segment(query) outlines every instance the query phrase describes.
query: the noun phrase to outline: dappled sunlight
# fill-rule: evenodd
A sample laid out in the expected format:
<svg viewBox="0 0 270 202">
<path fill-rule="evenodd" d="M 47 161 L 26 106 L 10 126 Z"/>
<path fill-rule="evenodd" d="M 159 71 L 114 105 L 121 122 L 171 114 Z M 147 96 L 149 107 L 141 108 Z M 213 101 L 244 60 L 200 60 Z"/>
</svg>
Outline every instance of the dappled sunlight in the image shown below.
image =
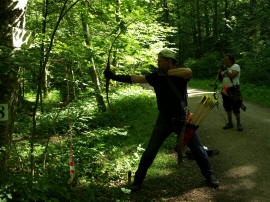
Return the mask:
<svg viewBox="0 0 270 202">
<path fill-rule="evenodd" d="M 270 119 L 262 119 L 263 122 L 267 122 L 270 123 Z"/>
<path fill-rule="evenodd" d="M 256 183 L 254 182 L 250 179 L 239 179 L 238 183 L 234 184 L 228 184 L 222 185 L 218 188 L 223 191 L 230 190 L 230 192 L 236 192 L 244 189 L 249 190 L 251 190 L 255 188 L 256 187 Z"/>
<path fill-rule="evenodd" d="M 199 188 L 195 188 L 190 190 L 181 196 L 181 198 L 178 198 L 180 199 L 175 201 L 190 201 L 188 200 L 191 198 L 195 201 L 213 201 L 214 199 L 213 195 L 212 190 L 206 187 L 203 187 Z M 175 198 L 173 199 L 175 200 Z"/>
<path fill-rule="evenodd" d="M 250 165 L 246 165 L 248 166 L 242 166 L 230 169 L 230 170 L 225 173 L 225 176 L 232 178 L 234 178 L 236 181 L 237 179 L 236 183 L 225 184 L 221 185 L 219 189 L 224 191 L 229 190 L 231 191 L 229 192 L 238 192 L 242 190 L 251 190 L 255 188 L 256 188 L 257 185 L 250 177 L 257 172 L 258 168 L 256 166 Z"/>
<path fill-rule="evenodd" d="M 256 166 L 250 165 L 248 166 L 242 166 L 235 168 L 233 168 L 226 172 L 225 175 L 228 177 L 237 178 L 249 176 L 253 174 L 258 170 Z"/>
<path fill-rule="evenodd" d="M 25 18 L 23 18 L 22 26 L 13 27 L 14 31 L 13 32 L 13 46 L 16 48 L 20 48 L 22 44 L 26 43 L 28 40 L 30 36 L 30 34 L 24 29 L 25 25 Z M 27 4 L 27 0 L 21 0 L 19 1 L 18 1 L 15 7 L 15 9 L 25 10 Z M 23 13 L 19 15 L 25 15 L 25 13 Z"/>
</svg>

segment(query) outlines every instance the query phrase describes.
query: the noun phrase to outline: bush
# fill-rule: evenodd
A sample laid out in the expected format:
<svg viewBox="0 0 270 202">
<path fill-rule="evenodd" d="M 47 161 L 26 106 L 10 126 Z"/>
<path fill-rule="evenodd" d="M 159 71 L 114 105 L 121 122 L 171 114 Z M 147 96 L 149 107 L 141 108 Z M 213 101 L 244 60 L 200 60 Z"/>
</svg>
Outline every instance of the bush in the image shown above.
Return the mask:
<svg viewBox="0 0 270 202">
<path fill-rule="evenodd" d="M 261 86 L 270 86 L 270 79 L 269 81 L 270 73 L 270 49 L 269 45 L 267 47 L 267 43 L 261 45 L 260 45 L 256 53 L 248 53 L 244 52 L 242 53 L 242 57 L 239 61 L 240 64 L 242 68 L 241 76 L 241 80 L 246 83 L 249 83 Z M 268 43 L 269 44 L 270 44 L 270 40 Z"/>
<path fill-rule="evenodd" d="M 222 64 L 222 56 L 217 52 L 211 52 L 213 53 L 208 53 L 199 59 L 190 59 L 186 60 L 185 65 L 187 67 L 191 68 L 193 72 L 193 77 L 201 79 L 212 78 L 216 76 L 219 68 Z"/>
</svg>

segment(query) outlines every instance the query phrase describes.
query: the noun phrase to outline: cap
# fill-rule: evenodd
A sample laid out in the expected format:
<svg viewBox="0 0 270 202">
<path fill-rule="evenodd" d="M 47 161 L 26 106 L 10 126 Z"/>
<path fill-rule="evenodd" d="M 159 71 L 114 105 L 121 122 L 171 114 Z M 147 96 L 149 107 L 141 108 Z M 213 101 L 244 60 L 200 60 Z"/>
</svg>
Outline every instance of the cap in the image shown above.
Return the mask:
<svg viewBox="0 0 270 202">
<path fill-rule="evenodd" d="M 161 56 L 165 57 L 166 58 L 170 58 L 176 60 L 177 60 L 176 53 L 173 51 L 169 49 L 164 49 L 160 51 L 158 55 Z"/>
</svg>

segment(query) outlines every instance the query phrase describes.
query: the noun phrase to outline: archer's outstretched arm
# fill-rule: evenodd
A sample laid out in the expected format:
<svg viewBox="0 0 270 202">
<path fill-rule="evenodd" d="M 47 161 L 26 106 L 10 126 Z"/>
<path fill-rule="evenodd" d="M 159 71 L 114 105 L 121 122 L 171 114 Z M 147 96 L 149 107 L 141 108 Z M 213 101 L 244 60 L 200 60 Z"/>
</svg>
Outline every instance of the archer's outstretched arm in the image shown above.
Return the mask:
<svg viewBox="0 0 270 202">
<path fill-rule="evenodd" d="M 170 76 L 180 77 L 184 79 L 190 79 L 192 76 L 192 70 L 189 68 L 184 67 L 182 68 L 176 68 L 168 70 L 168 71 L 167 75 Z"/>
<path fill-rule="evenodd" d="M 113 73 L 113 72 L 109 70 L 105 70 L 104 73 L 105 77 L 117 81 L 128 83 L 148 83 L 145 76 L 139 75 L 117 75 Z M 174 69 L 170 69 L 167 73 L 160 73 L 160 76 L 171 76 L 180 77 L 186 79 L 190 79 L 192 76 L 192 70 L 189 68 L 178 68 Z"/>
<path fill-rule="evenodd" d="M 132 84 L 133 83 L 148 83 L 145 77 L 145 76 L 131 75 Z"/>
<path fill-rule="evenodd" d="M 171 76 L 180 77 L 184 79 L 190 79 L 192 76 L 192 70 L 189 68 L 174 68 L 176 69 L 171 69 L 166 73 L 162 73 L 161 71 L 160 76 Z M 131 75 L 132 84 L 133 83 L 147 83 L 147 81 L 145 77 L 146 76 L 141 76 Z"/>
<path fill-rule="evenodd" d="M 113 73 L 113 72 L 109 70 L 105 70 L 104 73 L 105 78 L 108 78 L 116 81 L 128 83 L 147 83 L 147 81 L 145 77 L 145 76 L 129 75 L 117 75 Z"/>
</svg>

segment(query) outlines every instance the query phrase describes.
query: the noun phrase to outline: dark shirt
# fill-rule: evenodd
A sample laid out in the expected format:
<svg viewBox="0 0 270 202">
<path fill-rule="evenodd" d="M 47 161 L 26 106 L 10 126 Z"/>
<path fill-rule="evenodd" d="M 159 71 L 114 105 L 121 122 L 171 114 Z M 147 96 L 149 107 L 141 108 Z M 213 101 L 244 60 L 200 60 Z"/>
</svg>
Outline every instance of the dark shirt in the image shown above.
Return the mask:
<svg viewBox="0 0 270 202">
<path fill-rule="evenodd" d="M 146 79 L 149 84 L 154 87 L 155 92 L 156 94 L 157 104 L 158 108 L 161 113 L 171 117 L 175 117 L 179 118 L 185 116 L 183 107 L 186 106 L 187 81 L 182 78 L 170 76 L 169 77 L 165 76 L 159 76 L 158 73 L 151 73 L 153 74 L 146 75 Z M 171 82 L 175 87 L 175 88 L 179 93 L 183 101 L 184 106 L 181 105 L 181 102 L 176 94 L 168 82 L 168 78 Z"/>
</svg>

